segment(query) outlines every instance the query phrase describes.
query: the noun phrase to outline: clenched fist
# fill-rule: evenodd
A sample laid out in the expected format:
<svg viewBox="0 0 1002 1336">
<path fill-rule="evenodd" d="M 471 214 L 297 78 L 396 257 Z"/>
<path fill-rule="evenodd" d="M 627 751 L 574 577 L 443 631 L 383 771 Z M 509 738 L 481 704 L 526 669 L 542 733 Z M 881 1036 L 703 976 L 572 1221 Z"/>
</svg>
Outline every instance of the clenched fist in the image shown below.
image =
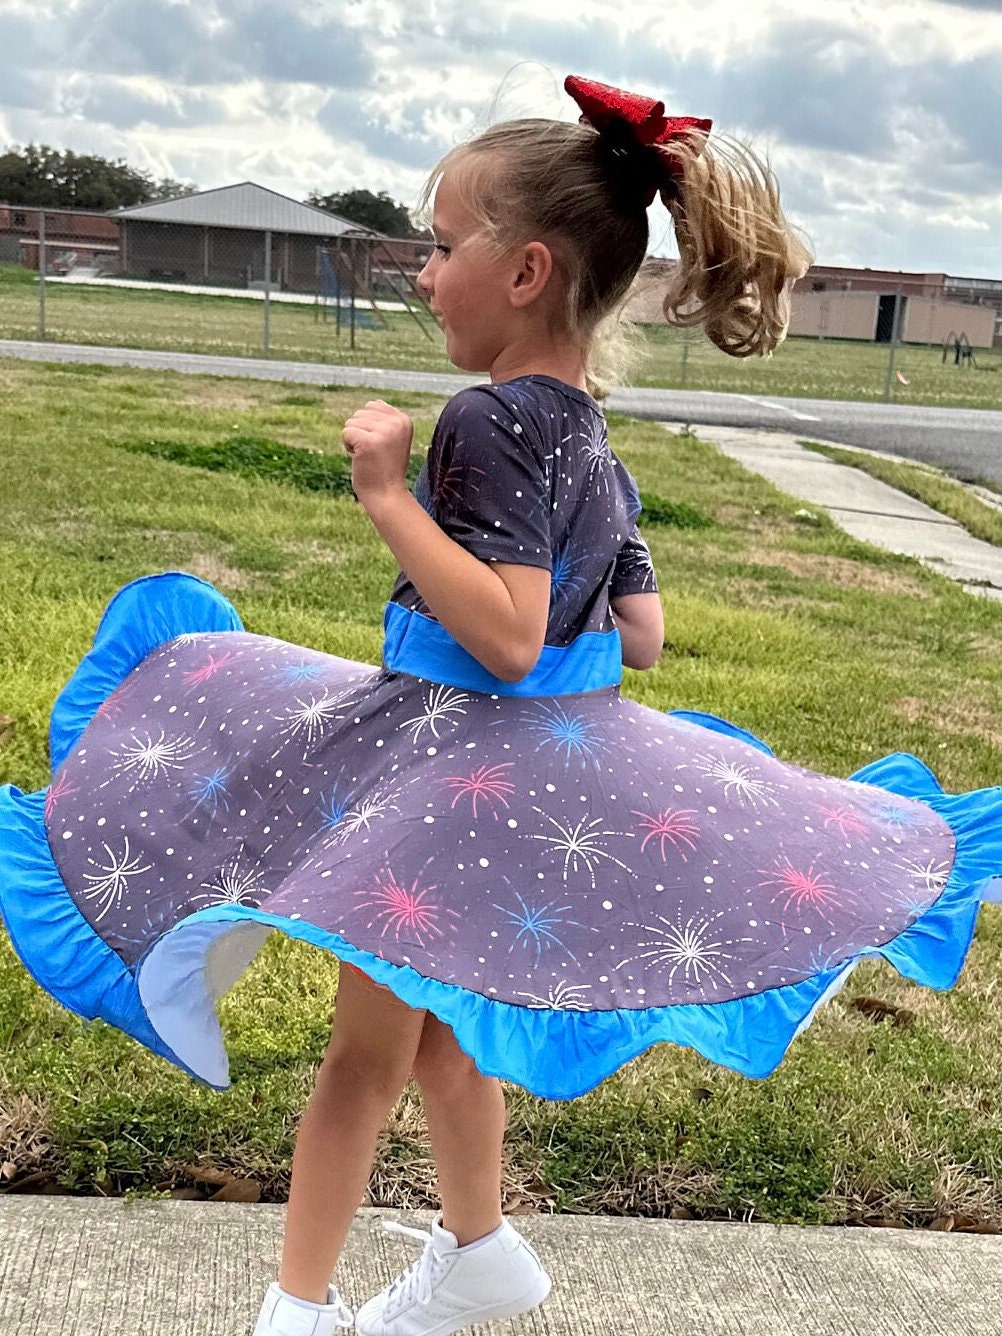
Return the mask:
<svg viewBox="0 0 1002 1336">
<path fill-rule="evenodd" d="M 368 402 L 347 420 L 342 436 L 345 451 L 351 456 L 353 489 L 360 502 L 365 506 L 367 498 L 402 487 L 407 490 L 406 472 L 413 436 L 413 423 L 405 413 L 380 400 Z"/>
</svg>

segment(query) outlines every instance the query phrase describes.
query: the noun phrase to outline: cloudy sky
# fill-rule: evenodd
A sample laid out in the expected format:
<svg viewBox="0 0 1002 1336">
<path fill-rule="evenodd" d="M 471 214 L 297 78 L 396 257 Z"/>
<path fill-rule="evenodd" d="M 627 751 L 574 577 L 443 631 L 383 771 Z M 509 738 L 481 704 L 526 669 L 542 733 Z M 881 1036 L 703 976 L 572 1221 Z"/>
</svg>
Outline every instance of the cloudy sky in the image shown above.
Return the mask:
<svg viewBox="0 0 1002 1336">
<path fill-rule="evenodd" d="M 490 122 L 512 115 L 576 115 L 560 88 L 564 73 L 574 72 L 663 98 L 669 111 L 713 117 L 718 129 L 750 140 L 768 153 L 781 182 L 788 213 L 807 233 L 820 262 L 1002 278 L 1002 0 L 521 0 L 0 0 L 0 146 L 33 142 L 118 158 L 158 175 L 194 181 L 203 189 L 249 179 L 295 197 L 364 186 L 412 205 L 426 171 L 444 150 Z M 654 250 L 672 253 L 663 214 L 654 216 Z"/>
</svg>

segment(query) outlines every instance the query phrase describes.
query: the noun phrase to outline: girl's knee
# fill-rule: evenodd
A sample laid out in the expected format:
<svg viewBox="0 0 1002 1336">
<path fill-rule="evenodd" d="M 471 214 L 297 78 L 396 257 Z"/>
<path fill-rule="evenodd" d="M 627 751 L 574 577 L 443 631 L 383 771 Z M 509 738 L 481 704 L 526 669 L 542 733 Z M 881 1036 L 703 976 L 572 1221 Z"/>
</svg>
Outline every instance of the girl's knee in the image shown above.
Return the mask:
<svg viewBox="0 0 1002 1336">
<path fill-rule="evenodd" d="M 473 1061 L 458 1045 L 449 1030 L 444 1036 L 438 1033 L 429 1034 L 427 1028 L 414 1058 L 413 1074 L 421 1089 L 433 1088 L 440 1093 L 455 1091 L 460 1097 L 471 1088 L 498 1083 L 482 1074 Z"/>
<path fill-rule="evenodd" d="M 342 1095 L 349 1091 L 353 1098 L 379 1101 L 392 1106 L 399 1097 L 408 1078 L 410 1069 L 407 1050 L 395 1053 L 382 1050 L 373 1051 L 363 1043 L 338 1037 L 330 1045 L 322 1061 L 317 1078 L 317 1091 L 328 1091 Z"/>
</svg>

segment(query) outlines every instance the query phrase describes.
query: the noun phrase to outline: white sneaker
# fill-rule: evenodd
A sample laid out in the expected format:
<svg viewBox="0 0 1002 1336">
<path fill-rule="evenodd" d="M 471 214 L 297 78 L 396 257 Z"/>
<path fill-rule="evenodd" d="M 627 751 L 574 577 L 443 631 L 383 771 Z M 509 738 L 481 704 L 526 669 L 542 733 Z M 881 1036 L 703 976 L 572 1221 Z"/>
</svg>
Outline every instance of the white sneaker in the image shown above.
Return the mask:
<svg viewBox="0 0 1002 1336">
<path fill-rule="evenodd" d="M 273 1282 L 267 1291 L 253 1336 L 334 1336 L 337 1332 L 349 1330 L 353 1327 L 353 1313 L 342 1301 L 337 1290 L 332 1287 L 328 1290 L 327 1304 L 317 1304 L 288 1294 Z"/>
<path fill-rule="evenodd" d="M 362 1336 L 446 1336 L 466 1326 L 520 1314 L 540 1304 L 547 1296 L 552 1285 L 535 1252 L 507 1221 L 486 1237 L 460 1249 L 456 1236 L 442 1228 L 437 1218 L 429 1233 L 387 1221 L 385 1228 L 425 1242 L 424 1253 L 376 1297 L 365 1303 L 355 1316 L 356 1331 Z"/>
</svg>

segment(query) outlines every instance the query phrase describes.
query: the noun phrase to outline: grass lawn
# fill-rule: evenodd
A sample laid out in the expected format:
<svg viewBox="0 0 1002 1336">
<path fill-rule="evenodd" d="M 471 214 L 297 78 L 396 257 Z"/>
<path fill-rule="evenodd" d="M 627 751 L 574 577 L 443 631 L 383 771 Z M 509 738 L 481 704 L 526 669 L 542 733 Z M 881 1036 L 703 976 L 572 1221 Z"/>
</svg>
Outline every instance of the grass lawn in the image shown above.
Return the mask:
<svg viewBox="0 0 1002 1336">
<path fill-rule="evenodd" d="M 382 604 L 394 573 L 391 560 L 353 500 L 122 449 L 145 441 L 216 447 L 246 437 L 336 454 L 341 420 L 366 393 L 1 360 L 0 709 L 15 725 L 0 747 L 0 778 L 30 789 L 47 783 L 45 736 L 49 706 L 91 637 L 105 602 L 122 582 L 153 570 L 180 566 L 214 580 L 236 603 L 248 627 L 353 658 L 378 660 Z M 961 981 L 945 995 L 915 988 L 878 963 L 863 966 L 767 1081 L 751 1082 L 666 1045 L 641 1056 L 585 1098 L 557 1105 L 509 1090 L 508 1207 L 836 1222 L 851 1219 L 1002 1225 L 1002 1053 L 997 1038 L 1002 912 L 986 907 Z M 913 750 L 928 760 L 949 790 L 1002 782 L 1002 610 L 912 563 L 857 543 L 699 440 L 615 416 L 611 438 L 644 489 L 713 519 L 709 528 L 650 527 L 667 613 L 667 650 L 655 671 L 627 675 L 626 691 L 653 706 L 709 709 L 759 733 L 789 760 L 843 775 L 891 749 Z M 254 1180 L 267 1200 L 286 1192 L 294 1129 L 327 1036 L 337 967 L 328 956 L 274 937 L 222 1005 L 235 1082 L 228 1093 L 209 1092 L 102 1023 L 84 1024 L 38 991 L 0 934 L 0 1180 L 51 1175 L 64 1189 L 88 1192 L 187 1191 L 206 1166 Z M 433 1173 L 418 1104 L 407 1094 L 382 1141 L 371 1199 L 390 1206 L 428 1205 Z M 440 400 L 396 393 L 392 399 L 416 416 L 418 444 L 426 446 Z"/>
<path fill-rule="evenodd" d="M 839 340 L 790 339 L 771 358 L 731 359 L 701 336 L 653 324 L 639 327 L 633 381 L 636 385 L 789 397 L 883 401 L 888 355 L 886 346 Z M 54 341 L 234 356 L 262 357 L 263 317 L 261 302 L 247 299 L 49 283 L 47 287 L 46 322 L 48 337 Z M 354 349 L 345 328 L 339 338 L 334 323 L 318 321 L 312 306 L 272 303 L 270 321 L 270 353 L 275 359 L 431 371 L 453 371 L 437 328 L 430 339 L 410 317 L 400 313 L 387 314 L 387 328 L 357 329 Z M 910 344 L 896 350 L 895 364 L 909 383 L 892 382 L 895 403 L 1002 409 L 1002 350 L 977 351 L 978 368 L 962 370 L 943 364 L 940 349 Z M 38 295 L 35 275 L 15 266 L 0 266 L 0 338 L 36 339 L 38 335 Z"/>
</svg>

